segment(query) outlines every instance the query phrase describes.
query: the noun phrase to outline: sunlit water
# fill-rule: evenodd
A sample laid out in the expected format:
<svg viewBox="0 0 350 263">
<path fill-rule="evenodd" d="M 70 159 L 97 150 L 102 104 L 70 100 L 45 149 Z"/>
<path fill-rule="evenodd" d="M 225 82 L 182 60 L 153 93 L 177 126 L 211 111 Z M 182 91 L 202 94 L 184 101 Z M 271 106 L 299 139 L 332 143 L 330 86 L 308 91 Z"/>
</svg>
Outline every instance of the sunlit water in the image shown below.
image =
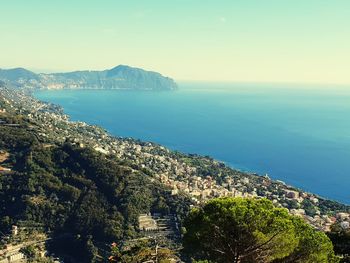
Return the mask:
<svg viewBox="0 0 350 263">
<path fill-rule="evenodd" d="M 265 85 L 213 84 L 185 84 L 180 84 L 179 90 L 167 92 L 103 90 L 74 90 L 42 91 L 35 94 L 38 99 L 55 103 L 64 107 L 66 113 L 70 115 L 72 120 L 79 120 L 102 126 L 114 135 L 138 138 L 143 140 L 156 142 L 180 151 L 211 156 L 239 169 L 257 172 L 263 174 L 268 173 L 271 177 L 330 198 L 350 203 L 350 87 L 307 87 L 278 85 L 272 86 Z"/>
</svg>

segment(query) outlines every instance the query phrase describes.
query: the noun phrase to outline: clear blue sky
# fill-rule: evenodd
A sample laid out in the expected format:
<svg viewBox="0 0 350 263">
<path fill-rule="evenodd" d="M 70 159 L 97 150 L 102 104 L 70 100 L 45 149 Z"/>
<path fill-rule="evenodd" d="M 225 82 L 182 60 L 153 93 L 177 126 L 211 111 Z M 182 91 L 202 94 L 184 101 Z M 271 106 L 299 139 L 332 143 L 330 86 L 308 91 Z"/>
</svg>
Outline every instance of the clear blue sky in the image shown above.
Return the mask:
<svg viewBox="0 0 350 263">
<path fill-rule="evenodd" d="M 1 4 L 0 25 L 0 68 L 7 68 L 20 66 L 39 71 L 67 71 L 79 69 L 105 69 L 120 64 L 142 67 L 146 69 L 155 70 L 180 80 L 245 81 L 278 81 L 297 82 L 350 83 L 350 0 L 159 0 L 127 0 L 123 1 L 113 0 L 2 0 Z"/>
</svg>

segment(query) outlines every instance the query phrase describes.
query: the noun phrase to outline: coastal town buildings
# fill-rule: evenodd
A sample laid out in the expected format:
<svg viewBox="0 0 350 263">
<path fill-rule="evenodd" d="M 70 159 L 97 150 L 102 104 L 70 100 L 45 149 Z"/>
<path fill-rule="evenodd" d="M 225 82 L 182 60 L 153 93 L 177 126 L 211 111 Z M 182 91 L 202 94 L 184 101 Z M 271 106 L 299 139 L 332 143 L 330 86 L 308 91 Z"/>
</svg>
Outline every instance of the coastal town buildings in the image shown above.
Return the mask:
<svg viewBox="0 0 350 263">
<path fill-rule="evenodd" d="M 229 168 L 224 164 L 210 158 L 193 155 L 187 155 L 172 151 L 162 146 L 153 143 L 140 141 L 129 138 L 114 137 L 107 133 L 104 129 L 81 122 L 72 122 L 67 115 L 63 114 L 62 109 L 58 106 L 41 102 L 26 94 L 19 92 L 1 88 L 2 99 L 0 108 L 5 111 L 14 111 L 24 116 L 30 120 L 31 124 L 27 129 L 35 130 L 43 144 L 52 146 L 52 142 L 60 143 L 69 142 L 82 148 L 89 147 L 100 153 L 133 163 L 151 177 L 169 188 L 170 195 L 186 194 L 190 197 L 194 205 L 200 205 L 211 198 L 231 196 L 236 197 L 268 198 L 277 206 L 286 208 L 293 214 L 301 217 L 320 230 L 327 231 L 334 222 L 333 217 L 338 222 L 349 222 L 349 211 L 339 211 L 332 208 L 335 203 L 288 185 L 284 181 L 271 180 L 268 175 L 262 176 L 253 173 L 243 172 Z M 343 223 L 343 227 L 347 227 L 348 223 Z"/>
</svg>

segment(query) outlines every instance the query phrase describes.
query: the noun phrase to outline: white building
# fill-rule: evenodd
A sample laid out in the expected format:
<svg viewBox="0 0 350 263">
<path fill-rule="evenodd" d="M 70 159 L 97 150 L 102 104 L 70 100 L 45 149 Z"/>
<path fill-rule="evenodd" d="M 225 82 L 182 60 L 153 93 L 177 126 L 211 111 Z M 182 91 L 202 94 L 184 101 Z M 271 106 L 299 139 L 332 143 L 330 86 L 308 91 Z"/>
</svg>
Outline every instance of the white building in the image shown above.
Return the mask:
<svg viewBox="0 0 350 263">
<path fill-rule="evenodd" d="M 350 223 L 348 221 L 344 221 L 340 223 L 341 228 L 345 230 L 345 229 L 349 229 L 350 225 Z"/>
</svg>

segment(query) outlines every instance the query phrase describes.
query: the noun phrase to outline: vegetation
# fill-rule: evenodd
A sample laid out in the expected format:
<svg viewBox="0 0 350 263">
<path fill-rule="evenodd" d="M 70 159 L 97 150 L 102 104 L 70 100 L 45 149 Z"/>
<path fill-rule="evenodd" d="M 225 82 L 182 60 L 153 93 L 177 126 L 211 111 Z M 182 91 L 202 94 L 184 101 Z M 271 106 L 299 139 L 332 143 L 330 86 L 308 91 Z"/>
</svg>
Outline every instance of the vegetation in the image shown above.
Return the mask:
<svg viewBox="0 0 350 263">
<path fill-rule="evenodd" d="M 155 182 L 151 182 L 149 176 L 114 158 L 109 158 L 89 148 L 81 148 L 68 142 L 61 145 L 51 145 L 40 141 L 28 122 L 24 118 L 16 116 L 6 116 L 21 126 L 0 126 L 0 148 L 10 154 L 4 165 L 11 167 L 12 172 L 5 174 L 0 174 L 0 232 L 7 232 L 13 224 L 23 227 L 38 227 L 52 232 L 53 240 L 50 245 L 57 252 L 61 246 L 56 244 L 65 244 L 66 247 L 79 248 L 70 250 L 71 256 L 84 260 L 79 262 L 91 262 L 99 252 L 94 251 L 112 242 L 138 237 L 138 217 L 140 213 L 158 212 L 163 213 L 175 213 L 180 216 L 184 216 L 189 210 L 189 200 L 183 196 L 173 197 L 167 188 Z"/>
<path fill-rule="evenodd" d="M 74 88 L 78 87 L 82 88 L 91 87 L 89 88 L 110 89 L 120 88 L 123 89 L 141 89 L 164 90 L 169 90 L 176 89 L 177 85 L 173 79 L 161 75 L 160 73 L 148 71 L 123 65 L 118 66 L 108 70 L 98 71 L 79 71 L 64 73 L 42 74 L 35 74 L 35 73 L 22 68 L 18 68 L 5 70 L 0 69 L 0 80 L 5 81 L 13 87 L 26 87 L 23 89 L 33 89 L 42 88 L 44 89 L 52 83 L 59 84 L 66 88 Z"/>
<path fill-rule="evenodd" d="M 34 258 L 35 260 L 36 251 L 34 246 L 30 245 L 30 246 L 25 247 L 21 249 L 21 252 L 27 257 L 29 262 L 33 262 Z"/>
<path fill-rule="evenodd" d="M 336 224 L 332 226 L 331 232 L 327 233 L 328 236 L 331 240 L 334 246 L 334 250 L 336 254 L 340 256 L 341 259 L 340 262 L 350 262 L 350 230 L 348 229 L 344 229 L 338 224 Z"/>
<path fill-rule="evenodd" d="M 194 209 L 186 220 L 185 225 L 187 231 L 184 236 L 184 252 L 195 260 L 207 260 L 211 262 L 312 262 L 337 262 L 333 250 L 332 243 L 324 233 L 315 230 L 301 219 L 288 214 L 287 210 L 274 207 L 270 200 L 264 199 L 222 198 L 211 200 L 201 208 Z"/>
<path fill-rule="evenodd" d="M 109 258 L 109 262 L 127 263 L 144 262 L 150 262 L 167 263 L 174 262 L 171 260 L 178 258 L 174 254 L 174 252 L 167 248 L 158 248 L 156 244 L 152 244 L 149 240 L 147 241 L 140 241 L 132 246 L 125 250 L 120 249 L 116 243 L 112 244 L 112 250 L 111 248 L 112 253 Z"/>
<path fill-rule="evenodd" d="M 186 217 L 183 242 L 185 259 L 201 262 L 337 262 L 331 242 L 326 235 L 315 230 L 301 219 L 289 215 L 286 210 L 277 208 L 267 199 L 254 199 L 228 198 L 211 200 L 201 208 L 194 209 L 190 214 L 189 208 L 191 203 L 187 196 L 180 194 L 172 197 L 168 188 L 151 179 L 155 171 L 135 164 L 130 160 L 120 160 L 114 156 L 106 156 L 88 147 L 82 148 L 70 141 L 63 143 L 54 143 L 45 137 L 45 130 L 39 129 L 24 116 L 5 113 L 1 113 L 0 119 L 8 125 L 0 125 L 0 144 L 1 166 L 12 170 L 0 173 L 0 233 L 8 233 L 14 224 L 27 231 L 45 232 L 51 238 L 47 245 L 50 251 L 65 258 L 73 259 L 77 262 L 100 262 L 107 257 L 112 262 L 140 262 L 151 260 L 166 262 L 176 257 L 173 251 L 149 241 L 137 242 L 130 247 L 111 245 L 112 241 L 122 245 L 125 240 L 135 239 L 139 241 L 138 216 L 142 213 L 155 212 L 164 214 L 175 213 L 180 219 Z M 195 155 L 187 157 L 178 153 L 171 153 L 180 156 L 185 163 L 195 163 L 201 177 L 216 174 L 215 180 L 224 182 L 225 175 L 240 177 L 241 173 L 230 169 L 223 165 Z M 347 262 L 349 253 L 349 234 L 339 229 L 333 229 L 329 236 L 334 244 L 336 254 L 342 256 L 342 262 Z M 300 204 L 290 199 L 287 205 L 297 209 L 300 205 L 307 210 L 307 215 L 316 213 L 315 204 L 307 200 Z M 334 209 L 343 209 L 343 205 L 333 202 L 320 200 L 320 208 L 330 212 Z M 34 244 L 22 249 L 28 258 L 38 263 Z M 251 176 L 251 180 L 263 180 L 263 178 Z"/>
</svg>

